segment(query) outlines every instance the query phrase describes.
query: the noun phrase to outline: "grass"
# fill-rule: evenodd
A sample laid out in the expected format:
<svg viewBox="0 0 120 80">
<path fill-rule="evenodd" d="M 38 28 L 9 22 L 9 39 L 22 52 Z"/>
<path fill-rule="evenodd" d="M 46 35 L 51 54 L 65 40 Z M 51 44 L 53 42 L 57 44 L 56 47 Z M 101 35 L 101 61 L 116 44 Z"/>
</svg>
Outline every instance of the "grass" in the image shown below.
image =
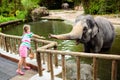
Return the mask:
<svg viewBox="0 0 120 80">
<path fill-rule="evenodd" d="M 18 18 L 14 17 L 6 17 L 0 16 L 0 23 L 7 22 L 12 20 L 16 20 Z"/>
<path fill-rule="evenodd" d="M 5 17 L 1 15 L 0 16 L 0 23 L 7 22 L 13 20 L 21 19 L 25 19 L 26 11 L 18 11 L 20 10 L 16 11 L 16 16 L 13 16 Z"/>
</svg>

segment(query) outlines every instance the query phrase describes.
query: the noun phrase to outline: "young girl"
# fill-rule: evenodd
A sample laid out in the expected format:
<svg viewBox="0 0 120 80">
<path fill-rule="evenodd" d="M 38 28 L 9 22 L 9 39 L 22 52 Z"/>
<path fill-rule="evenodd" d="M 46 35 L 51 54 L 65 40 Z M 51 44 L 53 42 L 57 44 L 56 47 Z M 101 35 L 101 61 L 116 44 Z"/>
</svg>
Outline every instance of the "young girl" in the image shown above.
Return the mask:
<svg viewBox="0 0 120 80">
<path fill-rule="evenodd" d="M 43 37 L 42 37 L 32 33 L 31 31 L 30 33 L 30 25 L 24 25 L 23 27 L 23 31 L 22 42 L 19 48 L 19 53 L 21 58 L 20 59 L 18 63 L 18 69 L 16 71 L 18 74 L 23 75 L 24 75 L 24 73 L 21 69 L 22 65 L 24 69 L 29 70 L 30 70 L 30 67 L 26 65 L 26 61 L 27 53 L 28 49 L 31 50 L 31 46 L 30 41 L 32 40 L 29 40 L 33 37 L 38 38 L 45 38 Z"/>
</svg>

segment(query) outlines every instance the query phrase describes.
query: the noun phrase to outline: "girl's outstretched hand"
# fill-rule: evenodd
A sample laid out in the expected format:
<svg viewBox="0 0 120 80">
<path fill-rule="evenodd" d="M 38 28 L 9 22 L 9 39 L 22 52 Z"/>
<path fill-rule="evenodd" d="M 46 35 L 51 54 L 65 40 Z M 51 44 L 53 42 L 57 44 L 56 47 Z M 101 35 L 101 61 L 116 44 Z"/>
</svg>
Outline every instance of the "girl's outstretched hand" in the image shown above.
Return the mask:
<svg viewBox="0 0 120 80">
<path fill-rule="evenodd" d="M 47 39 L 43 36 L 40 36 L 40 39 Z"/>
<path fill-rule="evenodd" d="M 34 34 L 33 37 L 36 38 L 41 39 L 45 39 L 45 37 Z"/>
</svg>

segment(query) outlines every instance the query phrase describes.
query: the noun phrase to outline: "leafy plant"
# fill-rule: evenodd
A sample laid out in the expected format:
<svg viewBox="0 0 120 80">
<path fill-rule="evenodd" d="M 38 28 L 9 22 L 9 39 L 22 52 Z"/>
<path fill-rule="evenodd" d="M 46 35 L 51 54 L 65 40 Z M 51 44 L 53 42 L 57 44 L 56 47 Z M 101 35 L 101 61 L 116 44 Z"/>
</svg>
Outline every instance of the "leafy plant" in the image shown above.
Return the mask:
<svg viewBox="0 0 120 80">
<path fill-rule="evenodd" d="M 120 0 L 81 0 L 82 3 L 86 14 L 105 14 L 118 13 L 120 12 L 119 3 L 120 5 Z"/>
<path fill-rule="evenodd" d="M 21 0 L 21 2 L 25 9 L 29 10 L 30 9 L 35 8 L 33 7 L 38 7 L 39 5 L 37 4 L 41 1 L 39 0 Z"/>
<path fill-rule="evenodd" d="M 18 18 L 14 17 L 3 17 L 1 14 L 0 19 L 0 23 L 5 22 L 12 20 L 16 20 Z"/>
<path fill-rule="evenodd" d="M 16 13 L 16 17 L 19 19 L 24 19 L 27 13 L 26 11 L 20 11 L 18 10 L 14 13 Z"/>
</svg>

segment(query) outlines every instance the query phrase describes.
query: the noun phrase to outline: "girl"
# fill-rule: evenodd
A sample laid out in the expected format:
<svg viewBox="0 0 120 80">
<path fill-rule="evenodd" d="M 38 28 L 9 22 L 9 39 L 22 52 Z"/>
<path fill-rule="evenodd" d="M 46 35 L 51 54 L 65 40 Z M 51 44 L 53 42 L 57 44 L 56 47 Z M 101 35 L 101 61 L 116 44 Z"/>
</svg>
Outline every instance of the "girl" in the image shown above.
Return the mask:
<svg viewBox="0 0 120 80">
<path fill-rule="evenodd" d="M 21 58 L 20 59 L 18 63 L 18 69 L 15 71 L 19 74 L 22 75 L 24 75 L 24 72 L 22 72 L 21 67 L 23 66 L 24 69 L 29 70 L 30 70 L 30 67 L 26 65 L 26 61 L 27 53 L 28 49 L 31 50 L 31 46 L 30 41 L 32 40 L 29 40 L 33 37 L 38 38 L 45 38 L 43 37 L 42 37 L 32 33 L 31 31 L 30 33 L 30 25 L 24 25 L 23 27 L 23 31 L 22 42 L 19 48 L 19 53 Z"/>
</svg>

